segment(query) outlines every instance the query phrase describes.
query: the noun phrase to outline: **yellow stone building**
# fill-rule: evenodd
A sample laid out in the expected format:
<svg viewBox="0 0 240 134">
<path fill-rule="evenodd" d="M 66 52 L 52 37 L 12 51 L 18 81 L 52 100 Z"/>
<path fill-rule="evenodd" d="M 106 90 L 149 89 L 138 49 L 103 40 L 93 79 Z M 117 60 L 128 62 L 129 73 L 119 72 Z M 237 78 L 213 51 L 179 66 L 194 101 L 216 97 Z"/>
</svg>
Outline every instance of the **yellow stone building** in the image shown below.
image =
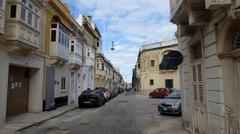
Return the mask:
<svg viewBox="0 0 240 134">
<path fill-rule="evenodd" d="M 113 88 L 113 68 L 114 70 L 112 63 L 101 53 L 97 53 L 96 58 L 95 79 L 95 87 L 104 87 L 110 89 L 108 88 Z"/>
<path fill-rule="evenodd" d="M 143 93 L 147 94 L 151 91 L 157 88 L 162 88 L 166 87 L 169 88 L 180 89 L 179 73 L 179 69 L 173 70 L 161 70 L 159 67 L 162 61 L 164 55 L 166 55 L 169 51 L 176 50 L 177 50 L 177 42 L 175 41 L 170 41 L 168 42 L 160 42 L 141 46 L 140 51 L 138 55 L 138 58 L 136 67 L 136 71 L 137 81 L 138 85 L 134 86 L 142 90 Z"/>
<path fill-rule="evenodd" d="M 75 94 L 77 93 L 75 86 L 80 84 L 74 84 L 78 81 L 80 81 L 80 77 L 78 80 L 75 80 L 78 74 L 80 75 L 80 66 L 82 66 L 82 46 L 78 45 L 78 46 L 74 45 L 74 41 L 80 41 L 82 37 L 83 33 L 80 26 L 77 22 L 71 15 L 70 11 L 67 5 L 63 3 L 59 0 L 48 0 L 44 9 L 46 14 L 45 25 L 45 41 L 44 45 L 46 57 L 45 64 L 44 99 L 44 108 L 47 109 L 56 106 L 66 105 L 68 102 L 70 90 Z M 71 47 L 71 54 L 70 51 L 70 38 L 72 42 Z M 79 70 L 77 73 L 72 70 Z M 79 50 L 79 52 L 74 51 L 74 49 Z M 72 101 L 77 100 L 72 97 Z M 73 60 L 77 58 L 79 60 Z"/>
</svg>

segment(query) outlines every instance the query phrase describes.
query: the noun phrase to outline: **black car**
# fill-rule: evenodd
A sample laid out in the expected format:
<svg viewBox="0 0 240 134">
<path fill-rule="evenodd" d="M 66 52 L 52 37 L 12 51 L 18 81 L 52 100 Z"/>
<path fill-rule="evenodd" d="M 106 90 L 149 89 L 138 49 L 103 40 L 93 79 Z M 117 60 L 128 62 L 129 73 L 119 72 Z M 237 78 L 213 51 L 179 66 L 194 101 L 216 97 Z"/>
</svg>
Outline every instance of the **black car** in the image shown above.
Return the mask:
<svg viewBox="0 0 240 134">
<path fill-rule="evenodd" d="M 101 105 L 105 104 L 105 100 L 104 96 L 102 92 L 97 90 L 87 90 L 85 91 L 80 95 L 78 99 L 79 107 L 88 106 L 103 106 Z"/>
<path fill-rule="evenodd" d="M 162 114 L 166 114 L 179 115 L 179 117 L 182 113 L 181 108 L 181 92 L 179 91 L 175 91 L 171 93 L 162 100 L 162 101 L 158 106 L 158 111 Z"/>
</svg>

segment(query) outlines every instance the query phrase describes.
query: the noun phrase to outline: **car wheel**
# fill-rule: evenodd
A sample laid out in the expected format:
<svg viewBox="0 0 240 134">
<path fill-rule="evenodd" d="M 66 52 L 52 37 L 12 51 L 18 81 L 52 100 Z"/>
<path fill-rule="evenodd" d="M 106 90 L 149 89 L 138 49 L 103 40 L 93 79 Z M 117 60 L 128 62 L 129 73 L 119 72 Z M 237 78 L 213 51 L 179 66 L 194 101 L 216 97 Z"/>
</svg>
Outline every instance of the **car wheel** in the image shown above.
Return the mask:
<svg viewBox="0 0 240 134">
<path fill-rule="evenodd" d="M 101 101 L 98 102 L 98 107 L 101 107 L 102 105 Z"/>
</svg>

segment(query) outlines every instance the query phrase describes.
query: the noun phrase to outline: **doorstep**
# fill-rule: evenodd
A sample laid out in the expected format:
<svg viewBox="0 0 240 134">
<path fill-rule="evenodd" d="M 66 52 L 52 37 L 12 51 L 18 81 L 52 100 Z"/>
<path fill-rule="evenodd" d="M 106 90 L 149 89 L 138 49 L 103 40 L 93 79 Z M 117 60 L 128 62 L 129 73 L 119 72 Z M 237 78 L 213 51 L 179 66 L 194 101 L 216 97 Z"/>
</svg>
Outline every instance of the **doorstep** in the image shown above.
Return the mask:
<svg viewBox="0 0 240 134">
<path fill-rule="evenodd" d="M 56 109 L 52 111 L 46 111 L 38 113 L 32 113 L 30 112 L 23 114 L 12 117 L 11 117 L 4 123 L 0 124 L 0 134 L 11 133 L 13 133 L 17 131 L 22 130 L 35 125 L 40 124 L 46 121 L 57 117 L 65 113 L 73 110 L 77 108 L 77 105 L 66 105 L 68 106 L 63 106 Z"/>
</svg>

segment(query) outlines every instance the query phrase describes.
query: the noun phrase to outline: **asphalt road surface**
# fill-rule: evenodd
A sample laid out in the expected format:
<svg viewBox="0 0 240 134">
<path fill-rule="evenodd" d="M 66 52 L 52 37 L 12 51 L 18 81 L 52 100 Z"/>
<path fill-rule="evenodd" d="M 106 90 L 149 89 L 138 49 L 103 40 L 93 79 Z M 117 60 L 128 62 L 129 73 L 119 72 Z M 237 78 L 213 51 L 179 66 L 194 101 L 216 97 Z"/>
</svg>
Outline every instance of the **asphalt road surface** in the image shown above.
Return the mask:
<svg viewBox="0 0 240 134">
<path fill-rule="evenodd" d="M 160 99 L 150 99 L 146 97 L 132 95 L 129 93 L 125 93 L 120 95 L 109 102 L 105 105 L 100 108 L 87 108 L 77 109 L 38 125 L 39 126 L 33 126 L 18 133 L 23 134 L 186 134 L 181 127 L 181 117 L 169 116 L 163 116 L 158 113 L 157 109 L 157 105 L 160 101 Z"/>
</svg>

